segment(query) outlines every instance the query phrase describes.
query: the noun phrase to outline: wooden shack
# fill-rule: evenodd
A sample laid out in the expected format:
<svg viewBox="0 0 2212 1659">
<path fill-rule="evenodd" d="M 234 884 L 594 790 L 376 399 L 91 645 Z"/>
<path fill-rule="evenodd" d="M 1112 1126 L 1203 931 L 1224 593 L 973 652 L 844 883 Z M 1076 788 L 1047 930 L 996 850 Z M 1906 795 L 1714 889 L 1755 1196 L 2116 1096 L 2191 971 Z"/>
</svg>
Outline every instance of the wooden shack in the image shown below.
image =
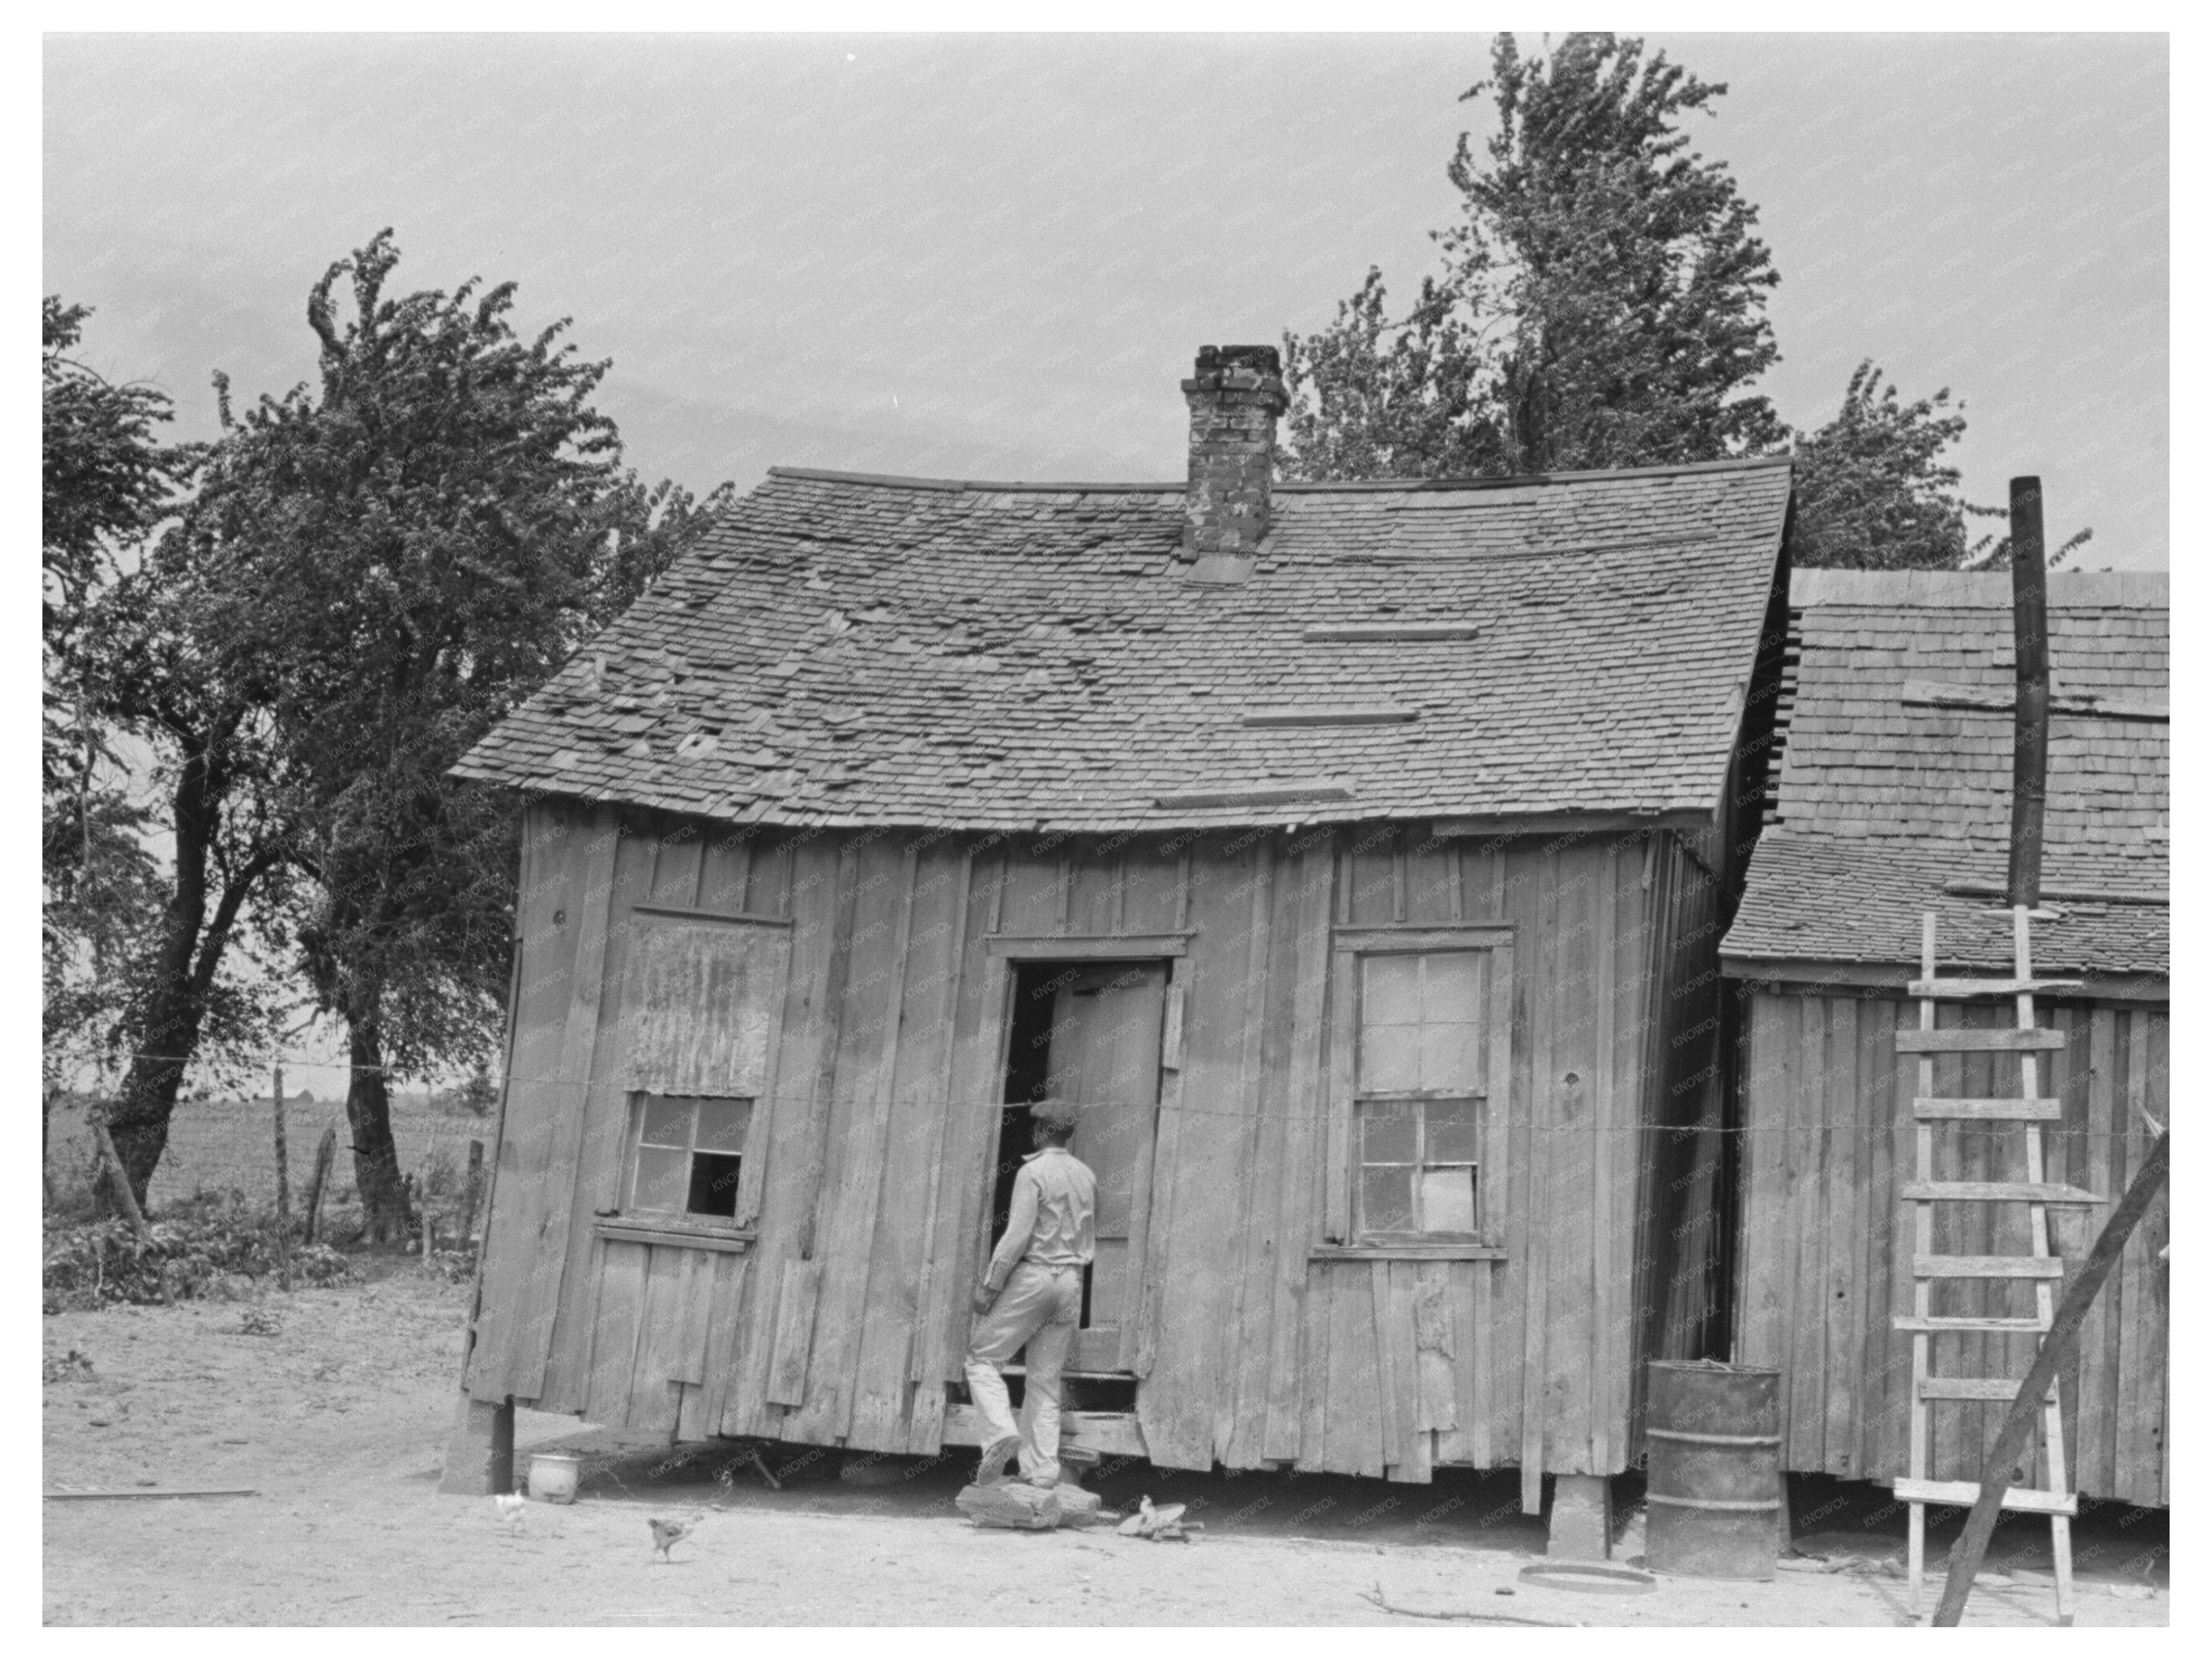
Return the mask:
<svg viewBox="0 0 2212 1659">
<path fill-rule="evenodd" d="M 1897 1187 L 1911 1171 L 1914 1059 L 1897 1060 L 1893 1033 L 1919 1018 L 1904 988 L 1917 974 L 1922 913 L 1936 911 L 1942 972 L 2003 975 L 2012 967 L 2011 916 L 2002 902 L 2010 812 L 2013 676 L 2011 588 L 2003 574 L 1798 571 L 1790 582 L 1794 662 L 1784 681 L 1774 799 L 1723 960 L 1744 1002 L 1742 1229 L 1734 1350 L 1741 1363 L 1782 1367 L 1788 1468 L 1884 1480 L 1906 1473 L 1911 1338 L 1892 1332 L 1892 1316 L 1911 1311 L 1910 1224 Z M 2047 1177 L 2117 1199 L 2168 1115 L 2167 596 L 2164 574 L 2052 574 L 2048 589 L 2054 696 L 2041 915 L 2032 927 L 2036 971 L 2082 981 L 2081 992 L 2039 1006 L 2041 1021 L 2067 1034 L 2043 1091 L 2063 1101 L 2063 1121 L 2046 1127 Z M 2167 1503 L 2166 1200 L 2159 1199 L 2089 1316 L 2075 1369 L 2062 1376 L 2061 1401 L 2074 1489 L 2088 1497 Z M 2021 1376 L 2033 1357 L 2033 1335 L 1938 1335 L 1933 1370 L 1946 1376 Z M 1934 1416 L 1936 1478 L 1974 1480 L 2004 1405 L 1950 1408 Z M 1968 1125 L 1946 1130 L 1944 1179 L 2020 1180 L 2018 1133 Z M 2024 1206 L 1978 1206 L 1979 1219 L 1938 1218 L 1938 1253 L 2016 1255 L 2027 1250 Z M 2032 1313 L 2026 1282 L 1947 1284 L 1945 1314 Z M 2110 1206 L 2051 1210 L 2053 1248 L 2077 1269 Z M 2005 1095 L 1988 1055 L 1947 1056 L 1938 1066 L 1939 1094 Z M 1975 1010 L 1968 1024 L 2012 1018 L 2002 1005 Z"/>
<path fill-rule="evenodd" d="M 463 766 L 527 797 L 513 1034 L 486 1245 L 465 1373 L 468 1395 L 679 1437 L 745 1436 L 908 1454 L 977 1441 L 960 1382 L 969 1302 L 1034 1102 L 1050 1087 L 1084 1105 L 1074 1150 L 1100 1172 L 1099 1242 L 1067 1391 L 1075 1440 L 1178 1468 L 1290 1467 L 1426 1482 L 1436 1466 L 1519 1467 L 1532 1511 L 1544 1473 L 1604 1476 L 1634 1461 L 1642 1358 L 1695 1353 L 1717 1337 L 1713 1146 L 1722 1113 L 1718 927 L 1757 817 L 1763 725 L 1780 667 L 1778 571 L 1791 484 L 1786 461 L 1476 482 L 1271 485 L 1279 383 L 1264 348 L 1200 358 L 1188 480 L 1158 484 L 982 483 L 779 470 Z"/>
</svg>

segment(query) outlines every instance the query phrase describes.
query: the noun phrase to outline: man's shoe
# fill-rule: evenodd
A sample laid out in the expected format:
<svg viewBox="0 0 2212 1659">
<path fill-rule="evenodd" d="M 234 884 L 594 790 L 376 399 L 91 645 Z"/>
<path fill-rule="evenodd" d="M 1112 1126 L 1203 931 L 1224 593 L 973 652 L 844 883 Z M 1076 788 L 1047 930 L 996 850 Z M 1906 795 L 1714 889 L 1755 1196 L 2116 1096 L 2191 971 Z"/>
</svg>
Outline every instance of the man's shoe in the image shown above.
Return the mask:
<svg viewBox="0 0 2212 1659">
<path fill-rule="evenodd" d="M 1005 1435 L 990 1441 L 983 1449 L 975 1482 L 977 1486 L 988 1486 L 998 1480 L 1004 1473 L 1007 1464 L 1019 1449 L 1020 1441 L 1018 1435 Z"/>
</svg>

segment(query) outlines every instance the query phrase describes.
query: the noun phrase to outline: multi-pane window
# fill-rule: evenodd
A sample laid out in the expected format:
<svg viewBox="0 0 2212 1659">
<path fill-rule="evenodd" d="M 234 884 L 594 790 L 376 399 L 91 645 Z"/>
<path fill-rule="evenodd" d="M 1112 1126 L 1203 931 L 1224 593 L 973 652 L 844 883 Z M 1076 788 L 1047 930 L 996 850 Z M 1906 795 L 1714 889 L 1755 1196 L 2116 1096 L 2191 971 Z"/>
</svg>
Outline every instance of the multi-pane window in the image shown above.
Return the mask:
<svg viewBox="0 0 2212 1659">
<path fill-rule="evenodd" d="M 1476 1232 L 1480 1186 L 1481 1116 L 1484 1109 L 1482 981 L 1486 951 L 1446 951 L 1361 957 L 1358 1077 L 1359 1128 L 1358 1232 L 1363 1236 Z"/>
<path fill-rule="evenodd" d="M 640 1213 L 727 1219 L 735 1217 L 744 1142 L 753 1102 L 742 1098 L 641 1094 L 637 1099 L 630 1188 L 624 1209 Z"/>
<path fill-rule="evenodd" d="M 1337 942 L 1334 1111 L 1340 1150 L 1332 1171 L 1328 1237 L 1342 1244 L 1387 1249 L 1394 1244 L 1424 1249 L 1499 1246 L 1503 1243 L 1504 1114 L 1510 1068 L 1511 978 L 1510 930 L 1469 926 L 1432 929 L 1340 929 Z"/>
</svg>

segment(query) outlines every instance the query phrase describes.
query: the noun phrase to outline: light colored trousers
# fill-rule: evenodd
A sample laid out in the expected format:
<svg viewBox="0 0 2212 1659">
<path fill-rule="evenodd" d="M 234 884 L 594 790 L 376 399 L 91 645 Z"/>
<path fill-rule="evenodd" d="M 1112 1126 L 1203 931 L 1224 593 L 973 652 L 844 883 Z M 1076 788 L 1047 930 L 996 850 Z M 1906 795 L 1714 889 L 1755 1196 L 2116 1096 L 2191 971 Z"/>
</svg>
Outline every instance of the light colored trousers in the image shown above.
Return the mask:
<svg viewBox="0 0 2212 1659">
<path fill-rule="evenodd" d="M 985 1421 L 985 1443 L 1012 1434 L 1020 1437 L 1019 1469 L 1023 1478 L 1043 1485 L 1058 1480 L 1061 1376 L 1080 1315 L 1082 1276 L 1079 1266 L 1050 1267 L 1025 1261 L 1017 1265 L 989 1311 L 980 1318 L 963 1369 L 972 1399 Z M 1019 1427 L 1015 1424 L 1000 1367 L 1025 1346 L 1025 1398 Z"/>
</svg>

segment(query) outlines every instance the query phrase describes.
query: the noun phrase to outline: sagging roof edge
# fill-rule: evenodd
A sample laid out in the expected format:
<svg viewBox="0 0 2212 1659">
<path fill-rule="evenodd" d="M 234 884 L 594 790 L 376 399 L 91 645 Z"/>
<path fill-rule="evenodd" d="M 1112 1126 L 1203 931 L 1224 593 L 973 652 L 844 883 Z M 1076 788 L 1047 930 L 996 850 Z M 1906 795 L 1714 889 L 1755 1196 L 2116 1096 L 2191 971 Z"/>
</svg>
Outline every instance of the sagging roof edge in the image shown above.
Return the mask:
<svg viewBox="0 0 2212 1659">
<path fill-rule="evenodd" d="M 1720 954 L 1721 972 L 1725 978 L 1785 987 L 1790 994 L 1802 995 L 1832 992 L 1888 991 L 1904 1000 L 1906 985 L 1918 975 L 1917 965 L 1887 961 L 1765 957 L 1731 951 L 1724 946 Z M 2145 973 L 2135 975 L 2061 973 L 2056 976 L 2081 979 L 2084 989 L 2053 999 L 2164 1003 L 2170 1001 L 2170 975 Z"/>
<path fill-rule="evenodd" d="M 1334 828 L 1377 823 L 1431 823 L 1434 840 L 1474 841 L 1501 836 L 1635 834 L 1656 830 L 1679 832 L 1706 829 L 1714 822 L 1712 812 L 1702 808 L 1673 808 L 1645 812 L 1607 809 L 1468 816 L 1428 809 L 1407 812 L 1364 811 L 1336 802 L 1296 812 L 1283 809 L 1242 817 L 1146 819 L 1115 824 L 1068 826 L 1047 819 L 951 822 L 820 814 L 800 818 L 710 812 L 692 805 L 673 805 L 626 793 L 553 790 L 534 783 L 518 783 L 462 763 L 448 769 L 447 777 L 486 784 L 532 802 L 558 801 L 588 806 L 626 807 L 745 829 L 763 826 L 777 830 L 896 832 L 977 836 L 1048 835 L 1073 838 Z"/>
<path fill-rule="evenodd" d="M 1792 457 L 1784 455 L 1618 469 L 1584 470 L 1497 477 L 1274 482 L 1273 490 L 1294 493 L 1357 493 L 1485 490 L 1587 481 L 1759 470 L 1791 465 Z M 1002 481 L 922 477 L 776 465 L 767 468 L 768 477 L 949 493 L 1140 494 L 1182 495 L 1186 482 Z"/>
</svg>

